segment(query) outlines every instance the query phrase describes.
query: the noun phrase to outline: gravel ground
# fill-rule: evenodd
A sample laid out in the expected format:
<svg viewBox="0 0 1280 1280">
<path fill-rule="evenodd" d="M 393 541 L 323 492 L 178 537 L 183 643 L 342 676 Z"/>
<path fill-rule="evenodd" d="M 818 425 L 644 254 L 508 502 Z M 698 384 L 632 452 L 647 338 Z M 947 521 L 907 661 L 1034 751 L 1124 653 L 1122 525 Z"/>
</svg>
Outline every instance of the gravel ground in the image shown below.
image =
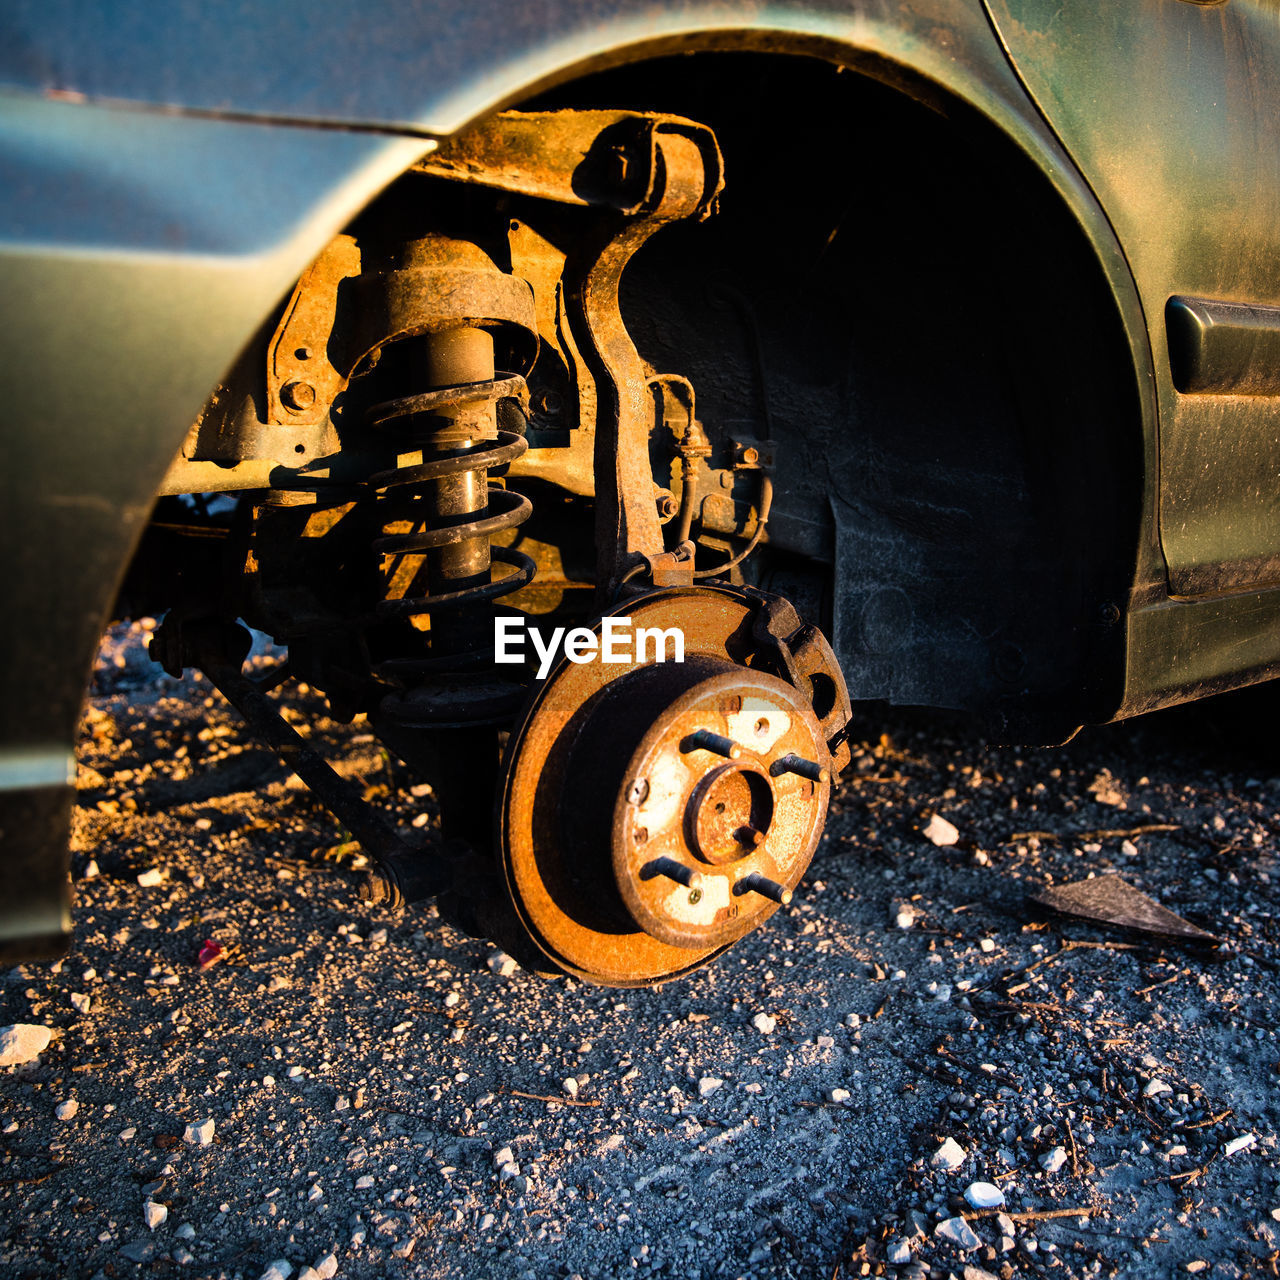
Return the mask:
<svg viewBox="0 0 1280 1280">
<path fill-rule="evenodd" d="M 1276 1274 L 1280 1205 L 1275 1078 L 1279 933 L 1272 906 L 1280 771 L 1240 748 L 1241 726 L 1272 708 L 1265 694 L 1087 732 L 1060 750 L 993 749 L 963 724 L 894 710 L 863 717 L 861 745 L 809 876 L 792 909 L 700 974 L 652 991 L 611 991 L 530 976 L 424 909 L 395 920 L 357 902 L 340 830 L 201 680 L 156 676 L 137 624 L 107 636 L 85 724 L 73 852 L 78 937 L 65 961 L 11 970 L 0 984 L 0 1022 L 46 1025 L 54 1038 L 37 1062 L 3 1069 L 0 1272 L 7 1276 L 258 1276 L 743 1277 Z M 1234 946 L 1215 952 L 1047 914 L 1028 903 L 1034 891 L 1110 870 Z M 299 695 L 290 714 L 381 805 L 418 827 L 432 821 L 432 799 L 362 728 L 315 720 Z M 207 941 L 223 948 L 217 964 L 197 965 Z"/>
</svg>

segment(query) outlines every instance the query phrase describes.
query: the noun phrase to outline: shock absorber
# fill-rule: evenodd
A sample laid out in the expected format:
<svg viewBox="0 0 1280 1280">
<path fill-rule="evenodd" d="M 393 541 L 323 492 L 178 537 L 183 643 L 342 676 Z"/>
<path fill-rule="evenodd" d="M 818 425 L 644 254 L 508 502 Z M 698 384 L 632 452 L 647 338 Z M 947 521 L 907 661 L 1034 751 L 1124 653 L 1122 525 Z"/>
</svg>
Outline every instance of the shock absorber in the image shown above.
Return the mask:
<svg viewBox="0 0 1280 1280">
<path fill-rule="evenodd" d="M 436 237 L 409 245 L 407 268 L 428 275 L 449 300 L 439 325 L 415 340 L 413 371 L 426 385 L 424 392 L 374 405 L 365 420 L 393 449 L 399 465 L 371 476 L 368 486 L 376 492 L 379 533 L 372 546 L 384 558 L 388 593 L 376 610 L 383 620 L 407 620 L 420 629 L 428 617 L 427 656 L 394 659 L 381 665 L 380 673 L 410 687 L 408 693 L 384 701 L 382 715 L 407 728 L 496 723 L 512 712 L 524 691 L 476 670 L 492 663 L 491 616 L 485 604 L 525 586 L 534 577 L 535 563 L 520 551 L 492 544 L 494 535 L 525 522 L 533 509 L 525 496 L 489 482 L 490 472 L 506 467 L 528 448 L 522 433 L 499 427 L 499 404 L 521 403 L 526 394 L 523 377 L 496 370 L 491 307 L 466 306 L 467 294 L 482 294 L 487 277 L 509 281 L 474 243 Z M 494 563 L 511 570 L 495 578 Z"/>
</svg>

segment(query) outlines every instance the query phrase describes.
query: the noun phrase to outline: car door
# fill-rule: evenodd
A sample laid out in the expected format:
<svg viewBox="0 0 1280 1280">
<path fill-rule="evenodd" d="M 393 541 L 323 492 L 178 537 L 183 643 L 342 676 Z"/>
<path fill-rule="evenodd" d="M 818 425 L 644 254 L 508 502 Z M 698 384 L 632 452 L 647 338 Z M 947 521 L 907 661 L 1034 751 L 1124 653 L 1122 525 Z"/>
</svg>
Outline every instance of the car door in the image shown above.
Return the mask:
<svg viewBox="0 0 1280 1280">
<path fill-rule="evenodd" d="M 984 0 L 1017 73 L 1099 197 L 1132 267 L 1151 333 L 1160 407 L 1160 531 L 1173 595 L 1187 597 L 1280 581 L 1280 5 L 1270 0 Z"/>
</svg>

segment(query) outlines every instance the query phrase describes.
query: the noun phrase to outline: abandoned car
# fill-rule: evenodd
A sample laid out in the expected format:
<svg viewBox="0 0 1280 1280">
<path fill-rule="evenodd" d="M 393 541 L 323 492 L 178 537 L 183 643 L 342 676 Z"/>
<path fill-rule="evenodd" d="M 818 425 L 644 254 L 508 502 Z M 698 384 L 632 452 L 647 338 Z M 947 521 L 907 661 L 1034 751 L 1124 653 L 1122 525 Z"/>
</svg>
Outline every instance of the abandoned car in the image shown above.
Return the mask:
<svg viewBox="0 0 1280 1280">
<path fill-rule="evenodd" d="M 358 838 L 373 863 L 367 895 L 390 906 L 435 897 L 446 916 L 540 969 L 614 986 L 661 982 L 708 961 L 791 901 L 820 838 L 832 787 L 848 762 L 851 703 L 875 701 L 965 710 L 1006 742 L 1059 743 L 1078 729 L 1274 676 L 1280 651 L 1280 15 L 1263 0 L 852 0 L 407 3 L 297 0 L 256 7 L 13 0 L 0 16 L 0 277 L 3 284 L 4 690 L 0 767 L 1 949 L 12 960 L 57 952 L 71 927 L 67 845 L 78 721 L 97 642 L 112 616 L 161 617 L 151 656 L 171 672 L 200 669 Z M 293 678 L 431 779 L 440 803 L 440 837 L 423 845 L 348 788 L 277 710 L 272 691 Z M 269 681 L 245 672 L 252 628 L 288 651 Z"/>
</svg>

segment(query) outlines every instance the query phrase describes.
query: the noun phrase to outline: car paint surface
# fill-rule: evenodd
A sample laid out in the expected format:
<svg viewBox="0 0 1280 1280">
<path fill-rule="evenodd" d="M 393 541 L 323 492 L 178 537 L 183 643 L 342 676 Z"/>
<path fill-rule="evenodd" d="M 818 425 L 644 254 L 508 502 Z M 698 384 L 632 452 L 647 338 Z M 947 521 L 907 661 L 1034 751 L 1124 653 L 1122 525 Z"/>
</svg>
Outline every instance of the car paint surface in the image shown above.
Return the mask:
<svg viewBox="0 0 1280 1280">
<path fill-rule="evenodd" d="M 1172 0 L 1134 0 L 1101 6 L 1086 0 L 989 0 L 996 26 L 1029 90 L 1100 198 L 1131 264 L 1153 339 L 1160 406 L 1160 530 L 1173 595 L 1190 596 L 1276 583 L 1280 570 L 1280 396 L 1235 394 L 1232 384 L 1183 395 L 1174 386 L 1165 336 L 1166 304 L 1175 295 L 1262 305 L 1280 303 L 1280 11 L 1274 3 L 1244 0 L 1208 5 Z"/>
</svg>

